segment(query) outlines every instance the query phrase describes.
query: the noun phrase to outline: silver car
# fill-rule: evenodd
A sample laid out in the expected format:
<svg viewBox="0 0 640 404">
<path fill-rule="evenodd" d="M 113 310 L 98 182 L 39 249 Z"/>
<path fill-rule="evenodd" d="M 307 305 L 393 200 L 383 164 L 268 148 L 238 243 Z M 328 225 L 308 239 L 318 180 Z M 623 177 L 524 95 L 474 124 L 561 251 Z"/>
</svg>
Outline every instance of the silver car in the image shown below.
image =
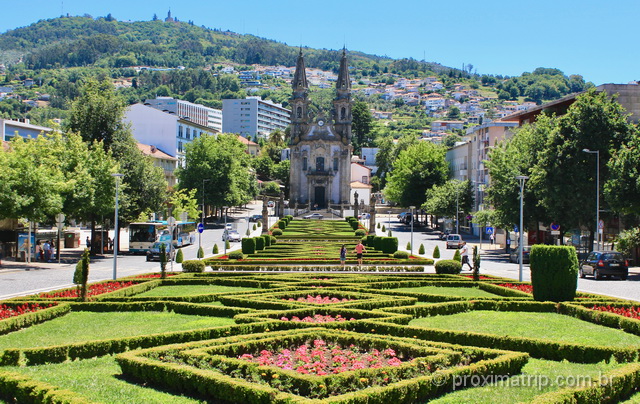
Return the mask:
<svg viewBox="0 0 640 404">
<path fill-rule="evenodd" d="M 308 215 L 302 217 L 305 219 L 323 219 L 323 215 L 319 213 L 315 213 Z"/>
<path fill-rule="evenodd" d="M 241 241 L 241 237 L 237 230 L 225 230 L 223 233 L 222 240 L 224 241 L 237 242 Z"/>
</svg>

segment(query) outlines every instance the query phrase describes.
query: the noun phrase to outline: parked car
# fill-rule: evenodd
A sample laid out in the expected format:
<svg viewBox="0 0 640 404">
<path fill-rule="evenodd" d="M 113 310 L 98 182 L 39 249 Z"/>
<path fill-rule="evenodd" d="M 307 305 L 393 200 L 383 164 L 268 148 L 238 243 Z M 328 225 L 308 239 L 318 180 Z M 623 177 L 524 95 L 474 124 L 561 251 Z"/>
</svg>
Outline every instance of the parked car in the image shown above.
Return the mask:
<svg viewBox="0 0 640 404">
<path fill-rule="evenodd" d="M 410 214 L 410 212 L 402 212 L 396 216 L 398 217 L 397 218 L 401 220 L 399 221 L 402 221 L 405 215 Z"/>
<path fill-rule="evenodd" d="M 446 239 L 446 248 L 448 249 L 453 248 L 457 249 L 461 248 L 463 241 L 461 235 L 457 234 L 449 234 Z"/>
<path fill-rule="evenodd" d="M 174 260 L 175 250 L 171 248 L 170 242 L 159 241 L 161 242 L 155 242 L 151 247 L 146 253 L 146 260 L 149 261 L 155 261 L 153 260 L 160 261 L 160 249 L 161 245 L 165 244 L 165 249 L 167 260 L 167 262 Z"/>
<path fill-rule="evenodd" d="M 579 274 L 581 278 L 585 278 L 587 275 L 591 275 L 597 280 L 602 279 L 603 276 L 616 276 L 623 280 L 626 280 L 628 276 L 628 268 L 629 264 L 622 253 L 614 251 L 593 251 L 588 254 L 586 259 L 580 263 Z"/>
<path fill-rule="evenodd" d="M 515 263 L 519 263 L 519 248 L 518 248 L 511 250 L 510 257 L 510 262 Z M 531 248 L 530 246 L 524 246 L 523 249 L 523 264 L 528 263 L 529 263 L 529 260 Z"/>
<path fill-rule="evenodd" d="M 257 222 L 262 220 L 263 216 L 258 214 L 254 215 L 252 215 L 249 219 L 250 222 Z"/>
<path fill-rule="evenodd" d="M 323 219 L 323 215 L 319 213 L 314 213 L 310 214 L 302 217 L 305 219 Z"/>
<path fill-rule="evenodd" d="M 237 242 L 241 241 L 241 237 L 238 231 L 234 230 L 228 230 L 228 229 L 223 232 L 222 240 L 224 241 Z"/>
</svg>

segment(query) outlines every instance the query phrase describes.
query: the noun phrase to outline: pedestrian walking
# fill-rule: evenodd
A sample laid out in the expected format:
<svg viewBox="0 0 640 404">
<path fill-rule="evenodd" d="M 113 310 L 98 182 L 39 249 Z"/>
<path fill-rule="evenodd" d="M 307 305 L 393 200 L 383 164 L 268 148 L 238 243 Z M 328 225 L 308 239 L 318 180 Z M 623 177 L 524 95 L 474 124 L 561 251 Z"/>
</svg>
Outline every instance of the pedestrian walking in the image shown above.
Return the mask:
<svg viewBox="0 0 640 404">
<path fill-rule="evenodd" d="M 51 246 L 48 240 L 45 240 L 43 247 L 42 247 L 44 251 L 44 257 L 43 261 L 45 262 L 49 262 L 50 261 L 51 247 Z"/>
<path fill-rule="evenodd" d="M 470 271 L 474 269 L 473 268 L 470 263 L 469 258 L 469 249 L 466 242 L 464 240 L 462 243 L 461 254 L 462 262 L 462 266 L 467 265 L 468 265 Z"/>
<path fill-rule="evenodd" d="M 492 247 L 494 243 L 494 235 L 495 234 L 491 233 L 489 239 L 490 237 L 490 243 Z"/>
<path fill-rule="evenodd" d="M 91 241 L 89 237 L 87 235 L 86 240 L 86 246 L 89 250 L 91 247 Z"/>
<path fill-rule="evenodd" d="M 43 261 L 44 259 L 43 251 L 40 240 L 39 239 L 36 243 L 35 248 L 35 259 L 38 261 Z"/>
<path fill-rule="evenodd" d="M 510 254 L 510 250 L 511 240 L 509 235 L 506 239 L 505 243 L 506 247 L 506 253 L 509 254 Z"/>
<path fill-rule="evenodd" d="M 341 264 L 344 268 L 346 262 L 346 258 L 347 252 L 346 245 L 343 244 L 340 250 L 340 258 Z"/>
<path fill-rule="evenodd" d="M 362 243 L 362 241 L 359 241 L 354 250 L 354 251 L 357 255 L 357 258 L 358 266 L 361 266 L 363 261 L 363 253 L 367 252 L 366 251 L 366 249 Z"/>
</svg>

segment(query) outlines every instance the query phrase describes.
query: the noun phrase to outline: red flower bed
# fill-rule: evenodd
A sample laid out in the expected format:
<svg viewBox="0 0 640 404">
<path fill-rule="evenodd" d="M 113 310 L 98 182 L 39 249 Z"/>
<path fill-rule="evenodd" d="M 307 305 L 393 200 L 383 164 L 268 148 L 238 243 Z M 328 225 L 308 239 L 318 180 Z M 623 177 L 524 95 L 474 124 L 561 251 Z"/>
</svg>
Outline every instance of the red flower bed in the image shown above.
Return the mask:
<svg viewBox="0 0 640 404">
<path fill-rule="evenodd" d="M 112 282 L 97 284 L 89 285 L 87 293 L 88 296 L 93 296 L 102 294 L 112 292 L 116 290 L 134 285 L 135 283 L 131 281 L 127 282 L 119 282 Z M 78 289 L 71 289 L 67 290 L 53 293 L 43 293 L 39 295 L 39 297 L 46 298 L 76 298 L 80 295 Z"/>
<path fill-rule="evenodd" d="M 330 315 L 323 315 L 317 314 L 312 317 L 308 316 L 301 319 L 296 316 L 291 317 L 290 319 L 286 317 L 281 317 L 280 320 L 285 321 L 297 322 L 312 323 L 327 323 L 336 322 L 355 321 L 355 318 L 348 319 L 343 317 L 339 314 L 334 317 Z"/>
<path fill-rule="evenodd" d="M 337 303 L 346 302 L 354 299 L 341 298 L 343 299 L 332 297 L 319 295 L 315 296 L 308 295 L 305 297 L 298 297 L 297 299 L 291 298 L 285 299 L 287 298 L 281 299 L 284 300 L 302 302 L 306 303 L 325 304 Z"/>
<path fill-rule="evenodd" d="M 640 320 L 640 307 L 621 307 L 603 306 L 599 306 L 595 305 L 589 309 L 600 311 L 607 312 L 627 317 L 638 320 Z"/>
<path fill-rule="evenodd" d="M 527 293 L 532 293 L 533 289 L 532 285 L 524 284 L 519 284 L 504 283 L 500 284 L 497 284 L 497 286 L 500 286 L 513 289 L 516 290 Z"/>
<path fill-rule="evenodd" d="M 267 366 L 276 366 L 282 369 L 295 371 L 302 374 L 310 374 L 319 375 L 336 374 L 348 371 L 369 368 L 375 369 L 390 366 L 398 366 L 402 364 L 401 360 L 397 358 L 394 350 L 390 348 L 380 351 L 373 349 L 364 351 L 353 345 L 345 348 L 333 343 L 328 343 L 322 340 L 314 340 L 313 345 L 309 344 L 301 345 L 292 349 L 281 349 L 277 352 L 265 350 L 261 351 L 257 357 L 248 353 L 238 357 L 241 359 Z"/>
<path fill-rule="evenodd" d="M 0 305 L 0 320 L 3 320 L 12 317 L 21 315 L 26 313 L 33 312 L 47 308 L 57 305 L 57 303 L 53 303 L 42 305 L 35 303 L 26 303 L 21 305 L 13 307 L 4 304 Z"/>
<path fill-rule="evenodd" d="M 161 274 L 148 274 L 144 275 L 140 275 L 133 277 L 137 279 L 158 278 L 161 278 Z M 167 273 L 166 276 L 168 277 L 176 275 L 178 275 L 178 273 Z"/>
</svg>

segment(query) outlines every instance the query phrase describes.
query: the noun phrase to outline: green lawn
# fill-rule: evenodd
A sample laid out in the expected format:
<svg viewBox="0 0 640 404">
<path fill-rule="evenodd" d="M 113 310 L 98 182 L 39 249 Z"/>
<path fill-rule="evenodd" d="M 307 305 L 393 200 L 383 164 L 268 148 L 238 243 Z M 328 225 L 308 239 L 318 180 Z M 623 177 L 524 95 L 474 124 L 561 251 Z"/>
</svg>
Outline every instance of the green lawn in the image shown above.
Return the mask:
<svg viewBox="0 0 640 404">
<path fill-rule="evenodd" d="M 606 375 L 609 371 L 624 365 L 603 363 L 593 364 L 581 364 L 566 362 L 559 362 L 533 359 L 529 359 L 528 363 L 523 367 L 521 375 L 513 376 L 505 380 L 475 388 L 470 378 L 468 384 L 470 388 L 464 389 L 447 394 L 440 398 L 429 402 L 438 404 L 495 403 L 499 400 L 501 404 L 528 402 L 538 395 L 563 388 L 555 382 L 571 384 L 572 381 L 589 377 L 597 381 L 601 374 Z"/>
<path fill-rule="evenodd" d="M 175 331 L 181 331 L 236 324 L 232 318 L 186 315 L 169 312 L 73 312 L 61 317 L 15 332 L 0 336 L 0 349 L 36 347 L 68 344 L 93 340 L 119 338 Z"/>
<path fill-rule="evenodd" d="M 622 347 L 636 346 L 640 345 L 640 337 L 618 330 L 598 325 L 567 316 L 553 313 L 508 312 L 488 311 L 470 311 L 456 314 L 420 318 L 410 321 L 409 326 L 445 329 L 494 334 L 498 335 L 537 338 L 580 344 Z"/>
<path fill-rule="evenodd" d="M 261 289 L 257 288 L 216 285 L 175 285 L 173 286 L 161 286 L 135 296 L 138 297 L 173 297 L 188 296 L 210 294 L 218 293 L 235 292 L 255 291 Z"/>
<path fill-rule="evenodd" d="M 128 382 L 120 378 L 121 372 L 113 356 L 106 356 L 101 358 L 46 365 L 17 368 L 13 367 L 5 369 L 25 374 L 37 380 L 46 382 L 80 394 L 90 400 L 97 402 L 118 404 L 143 403 L 147 404 L 158 403 L 186 404 L 191 403 L 204 403 L 204 401 L 195 400 L 190 398 L 156 390 L 152 388 Z"/>
<path fill-rule="evenodd" d="M 441 295 L 463 297 L 490 297 L 494 298 L 498 296 L 496 295 L 485 291 L 476 287 L 449 287 L 427 286 L 423 286 L 419 287 L 414 287 L 390 289 L 391 291 L 404 292 L 409 292 Z"/>
</svg>

